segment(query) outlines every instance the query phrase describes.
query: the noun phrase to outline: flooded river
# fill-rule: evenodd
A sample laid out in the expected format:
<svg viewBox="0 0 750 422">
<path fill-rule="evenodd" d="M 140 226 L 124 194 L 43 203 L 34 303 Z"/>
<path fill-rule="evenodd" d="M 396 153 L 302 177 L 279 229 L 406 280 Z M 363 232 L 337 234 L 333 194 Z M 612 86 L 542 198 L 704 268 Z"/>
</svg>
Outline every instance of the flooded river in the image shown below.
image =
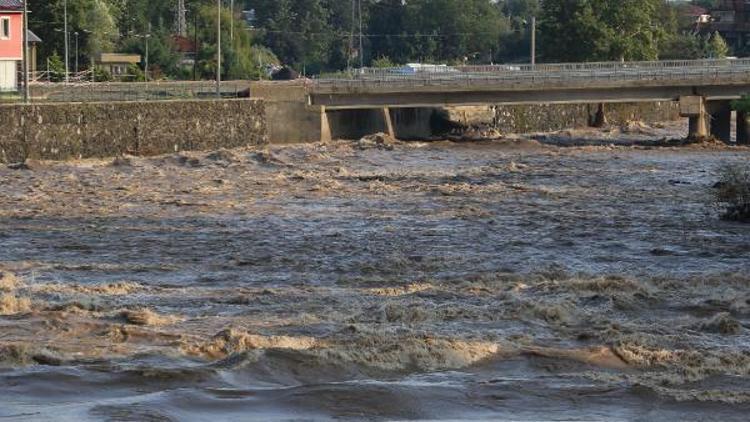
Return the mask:
<svg viewBox="0 0 750 422">
<path fill-rule="evenodd" d="M 640 133 L 566 133 L 467 143 L 405 143 L 347 142 L 66 163 L 29 163 L 28 168 L 0 167 L 0 404 L 0 420 L 36 421 L 367 420 L 704 420 L 745 421 L 750 410 L 750 232 L 749 226 L 720 220 L 712 199 L 717 170 L 726 163 L 749 161 L 750 150 L 709 145 L 670 147 L 609 145 L 670 135 L 670 128 Z"/>
</svg>

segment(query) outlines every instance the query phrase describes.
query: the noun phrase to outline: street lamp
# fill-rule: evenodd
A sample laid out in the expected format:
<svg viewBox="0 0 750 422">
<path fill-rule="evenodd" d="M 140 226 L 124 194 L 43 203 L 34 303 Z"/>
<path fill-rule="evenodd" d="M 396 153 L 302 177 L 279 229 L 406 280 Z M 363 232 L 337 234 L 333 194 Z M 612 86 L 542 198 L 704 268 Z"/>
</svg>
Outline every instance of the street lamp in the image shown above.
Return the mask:
<svg viewBox="0 0 750 422">
<path fill-rule="evenodd" d="M 217 58 L 216 81 L 216 93 L 217 97 L 221 98 L 221 22 L 222 0 L 217 0 Z"/>
<path fill-rule="evenodd" d="M 74 31 L 75 39 L 75 73 L 77 74 L 79 71 L 79 33 L 77 30 L 75 33 Z"/>
<path fill-rule="evenodd" d="M 531 20 L 531 62 L 532 70 L 534 69 L 536 62 L 536 17 L 532 15 Z"/>
<path fill-rule="evenodd" d="M 149 22 L 148 29 L 148 33 L 144 34 L 133 34 L 134 37 L 139 38 L 144 38 L 145 42 L 145 49 L 144 72 L 144 76 L 145 82 L 149 82 L 149 39 L 151 36 L 151 25 Z"/>
<path fill-rule="evenodd" d="M 534 15 L 530 18 L 531 22 L 528 22 L 525 18 L 522 22 L 525 27 L 529 27 L 530 35 L 530 59 L 531 69 L 534 70 L 536 63 L 536 29 L 537 23 L 536 18 Z"/>
<path fill-rule="evenodd" d="M 27 1 L 24 0 L 23 5 L 24 5 L 23 14 L 23 69 L 24 91 L 24 102 L 29 104 L 30 100 L 29 73 L 29 62 L 28 39 L 28 12 Z"/>
<path fill-rule="evenodd" d="M 67 0 L 64 0 L 64 31 L 65 53 L 65 82 L 68 83 L 69 81 L 69 42 L 68 23 L 68 19 Z"/>
</svg>

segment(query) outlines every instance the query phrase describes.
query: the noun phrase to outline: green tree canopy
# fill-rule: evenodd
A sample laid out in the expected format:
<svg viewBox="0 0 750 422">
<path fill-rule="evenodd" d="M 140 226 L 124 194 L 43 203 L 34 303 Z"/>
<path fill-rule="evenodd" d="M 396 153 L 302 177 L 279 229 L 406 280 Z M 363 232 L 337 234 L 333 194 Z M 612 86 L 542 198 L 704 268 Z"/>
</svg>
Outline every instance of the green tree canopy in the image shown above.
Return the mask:
<svg viewBox="0 0 750 422">
<path fill-rule="evenodd" d="M 652 60 L 658 58 L 658 45 L 664 34 L 659 12 L 663 4 L 663 0 L 545 0 L 542 7 L 541 34 L 541 50 L 546 61 L 596 61 L 619 60 Z"/>
</svg>

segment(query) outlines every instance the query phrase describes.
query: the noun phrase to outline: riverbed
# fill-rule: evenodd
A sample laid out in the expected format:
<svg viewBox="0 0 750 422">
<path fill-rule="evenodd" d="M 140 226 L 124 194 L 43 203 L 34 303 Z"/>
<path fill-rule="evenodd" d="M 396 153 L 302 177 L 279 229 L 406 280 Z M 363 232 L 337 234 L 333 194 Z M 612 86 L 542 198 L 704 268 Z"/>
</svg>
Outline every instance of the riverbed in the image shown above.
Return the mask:
<svg viewBox="0 0 750 422">
<path fill-rule="evenodd" d="M 483 142 L 407 142 L 351 141 L 57 163 L 37 162 L 0 169 L 0 420 L 118 421 L 135 420 L 448 420 L 747 420 L 750 403 L 750 226 L 721 220 L 713 198 L 718 169 L 729 163 L 748 163 L 750 149 L 709 144 L 677 145 L 666 140 L 682 135 L 684 127 L 668 126 L 514 136 Z"/>
</svg>

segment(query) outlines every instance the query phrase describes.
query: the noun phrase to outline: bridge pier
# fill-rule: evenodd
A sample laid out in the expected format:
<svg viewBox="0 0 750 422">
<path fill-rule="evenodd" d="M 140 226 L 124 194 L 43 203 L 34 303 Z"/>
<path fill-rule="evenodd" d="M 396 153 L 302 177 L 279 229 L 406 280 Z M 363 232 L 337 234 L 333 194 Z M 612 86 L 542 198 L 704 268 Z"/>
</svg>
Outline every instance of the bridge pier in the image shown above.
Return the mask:
<svg viewBox="0 0 750 422">
<path fill-rule="evenodd" d="M 688 138 L 692 139 L 705 138 L 708 134 L 708 126 L 705 99 L 701 96 L 683 96 L 679 98 L 680 108 L 680 116 L 689 118 L 689 129 Z"/>
<path fill-rule="evenodd" d="M 603 128 L 608 124 L 605 112 L 604 111 L 604 104 L 600 102 L 597 106 L 597 110 L 595 114 L 591 118 L 590 126 L 597 128 Z"/>
<path fill-rule="evenodd" d="M 747 120 L 750 119 L 750 114 L 740 111 L 736 111 L 736 130 L 737 132 L 736 141 L 738 145 L 750 145 L 750 122 Z"/>
<path fill-rule="evenodd" d="M 710 117 L 710 135 L 717 139 L 727 143 L 731 143 L 731 119 L 732 115 L 731 104 L 729 101 L 711 101 L 707 103 L 707 110 Z"/>
<path fill-rule="evenodd" d="M 333 139 L 358 139 L 364 136 L 379 132 L 386 133 L 392 137 L 396 138 L 396 132 L 392 117 L 390 108 L 386 107 L 374 108 L 352 109 L 329 109 L 321 105 L 320 112 L 321 141 L 327 141 Z"/>
<path fill-rule="evenodd" d="M 395 138 L 396 136 L 390 110 L 388 107 L 386 107 L 382 109 L 384 124 L 386 132 L 390 137 Z"/>
<path fill-rule="evenodd" d="M 329 142 L 332 140 L 332 136 L 329 117 L 325 106 L 321 106 L 320 111 L 320 142 Z"/>
</svg>

